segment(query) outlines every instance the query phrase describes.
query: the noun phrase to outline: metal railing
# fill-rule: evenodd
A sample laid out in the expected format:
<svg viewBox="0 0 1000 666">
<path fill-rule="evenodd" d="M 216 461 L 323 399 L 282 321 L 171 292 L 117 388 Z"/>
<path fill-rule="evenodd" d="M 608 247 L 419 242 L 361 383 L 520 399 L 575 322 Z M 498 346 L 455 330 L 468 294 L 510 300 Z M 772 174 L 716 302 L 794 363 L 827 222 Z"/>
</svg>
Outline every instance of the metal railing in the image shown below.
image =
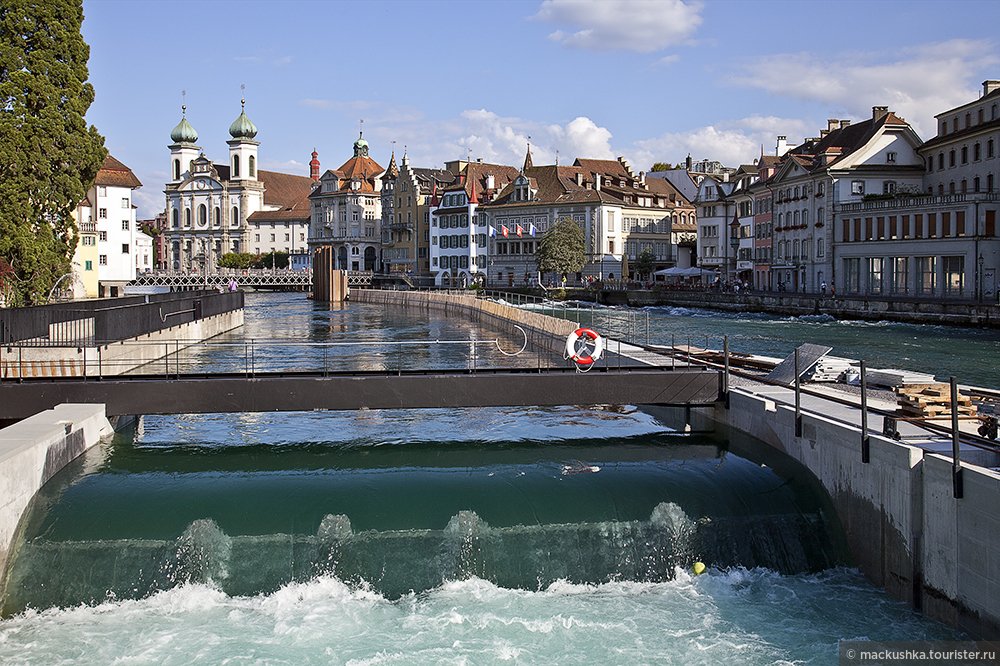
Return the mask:
<svg viewBox="0 0 1000 666">
<path fill-rule="evenodd" d="M 243 292 L 220 292 L 210 291 L 168 293 L 100 300 L 72 302 L 24 308 L 0 309 L 0 344 L 21 347 L 63 347 L 86 346 L 128 339 L 181 324 L 243 308 Z"/>
</svg>

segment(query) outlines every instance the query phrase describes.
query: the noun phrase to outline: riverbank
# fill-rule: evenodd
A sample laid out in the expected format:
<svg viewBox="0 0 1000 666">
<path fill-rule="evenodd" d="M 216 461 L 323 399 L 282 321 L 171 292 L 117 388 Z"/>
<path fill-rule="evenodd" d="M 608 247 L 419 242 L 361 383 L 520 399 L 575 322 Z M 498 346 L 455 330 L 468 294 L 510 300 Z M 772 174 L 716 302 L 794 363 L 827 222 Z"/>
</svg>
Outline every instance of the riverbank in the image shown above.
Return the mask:
<svg viewBox="0 0 1000 666">
<path fill-rule="evenodd" d="M 627 305 L 632 307 L 663 306 L 702 308 L 734 312 L 752 312 L 788 316 L 829 315 L 837 319 L 851 319 L 867 321 L 889 321 L 905 323 L 1000 328 L 1000 305 L 930 300 L 910 298 L 822 296 L 807 294 L 766 293 L 720 293 L 709 291 L 637 291 L 602 291 L 597 293 L 598 302 L 607 305 Z M 580 300 L 593 300 L 595 294 L 583 292 Z M 570 299 L 578 296 L 570 292 Z"/>
</svg>

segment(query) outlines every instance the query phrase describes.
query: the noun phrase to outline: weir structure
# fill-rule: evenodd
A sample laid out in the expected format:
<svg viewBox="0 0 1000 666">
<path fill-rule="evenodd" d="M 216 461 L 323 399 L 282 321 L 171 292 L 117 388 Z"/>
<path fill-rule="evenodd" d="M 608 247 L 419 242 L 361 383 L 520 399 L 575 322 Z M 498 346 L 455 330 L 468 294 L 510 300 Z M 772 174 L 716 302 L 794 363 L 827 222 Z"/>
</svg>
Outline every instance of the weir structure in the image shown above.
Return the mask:
<svg viewBox="0 0 1000 666">
<path fill-rule="evenodd" d="M 0 406 L 33 404 L 32 409 L 80 399 L 96 404 L 84 407 L 61 407 L 38 418 L 63 426 L 58 409 L 96 409 L 104 419 L 104 403 L 112 413 L 392 408 L 477 405 L 636 404 L 655 411 L 683 405 L 685 423 L 696 429 L 730 428 L 749 434 L 804 464 L 825 488 L 843 526 L 855 564 L 873 582 L 927 615 L 982 639 L 1000 639 L 1000 514 L 994 510 L 1000 499 L 1000 473 L 973 465 L 963 465 L 960 486 L 954 483 L 957 460 L 870 431 L 861 408 L 835 418 L 823 401 L 803 407 L 776 393 L 750 387 L 730 388 L 727 373 L 689 368 L 680 370 L 639 364 L 583 374 L 554 370 L 395 372 L 234 374 L 167 378 L 63 379 L 0 382 Z M 352 289 L 350 300 L 421 309 L 438 309 L 508 331 L 523 330 L 527 341 L 539 348 L 559 350 L 576 323 L 465 295 Z M 64 446 L 41 440 L 20 446 L 37 459 L 69 460 Z M 0 483 L 7 483 L 16 469 L 7 465 L 6 431 L 0 431 Z M 13 505 L 0 528 L 0 536 L 14 535 L 11 517 L 21 515 Z M 5 557 L 10 543 L 0 543 L 0 557 Z M 46 474 L 34 474 L 37 491 Z M 48 475 L 59 464 L 43 465 Z M 674 420 L 668 411 L 662 411 L 666 423 Z M 64 436 L 80 428 L 71 424 Z M 83 448 L 96 442 L 92 435 Z"/>
</svg>

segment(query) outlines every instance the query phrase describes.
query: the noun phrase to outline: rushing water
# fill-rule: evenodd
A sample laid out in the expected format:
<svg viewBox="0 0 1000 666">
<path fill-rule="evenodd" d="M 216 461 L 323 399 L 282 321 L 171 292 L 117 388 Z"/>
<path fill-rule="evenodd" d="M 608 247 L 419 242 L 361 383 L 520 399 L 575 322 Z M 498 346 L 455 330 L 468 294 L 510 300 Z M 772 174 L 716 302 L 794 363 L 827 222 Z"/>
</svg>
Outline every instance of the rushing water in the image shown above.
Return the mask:
<svg viewBox="0 0 1000 666">
<path fill-rule="evenodd" d="M 844 558 L 840 529 L 808 474 L 751 439 L 674 431 L 648 413 L 629 408 L 479 409 L 145 417 L 140 427 L 88 452 L 57 475 L 38 495 L 7 586 L 6 619 L 0 621 L 0 662 L 7 664 L 457 664 L 836 663 L 838 639 L 949 639 L 957 636 L 873 588 Z M 273 340 L 285 333 L 303 340 L 396 336 L 453 339 L 485 334 L 431 313 L 407 314 L 358 305 L 331 310 L 294 296 L 253 296 L 244 335 Z M 709 565 L 703 576 L 689 573 L 696 559 Z M 194 356 L 199 365 L 210 368 L 211 358 Z"/>
</svg>

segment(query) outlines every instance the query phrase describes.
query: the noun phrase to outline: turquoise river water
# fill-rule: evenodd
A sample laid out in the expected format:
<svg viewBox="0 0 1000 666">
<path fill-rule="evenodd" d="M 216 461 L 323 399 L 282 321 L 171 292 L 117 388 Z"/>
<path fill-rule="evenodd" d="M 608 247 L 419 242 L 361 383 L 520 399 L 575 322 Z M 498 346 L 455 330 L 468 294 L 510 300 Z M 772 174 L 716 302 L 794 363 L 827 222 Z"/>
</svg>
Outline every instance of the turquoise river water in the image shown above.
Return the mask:
<svg viewBox="0 0 1000 666">
<path fill-rule="evenodd" d="M 836 664 L 838 640 L 942 640 L 960 637 L 872 587 L 849 563 L 839 526 L 809 474 L 755 441 L 733 435 L 679 432 L 649 413 L 629 406 L 534 408 L 151 416 L 75 461 L 45 487 L 36 500 L 11 572 L 0 629 L 0 664 Z M 820 342 L 836 331 L 838 355 L 884 347 L 886 367 L 916 367 L 906 359 L 971 348 L 994 354 L 996 337 L 943 329 L 730 317 L 668 310 L 651 312 L 651 331 L 724 336 L 760 345 L 758 353 L 783 356 L 799 341 Z M 369 341 L 490 339 L 496 335 L 433 313 L 394 311 L 358 304 L 330 309 L 295 295 L 249 295 L 246 327 L 224 339 Z M 433 351 L 435 363 L 458 366 L 467 361 L 469 345 Z M 213 354 L 195 352 L 184 364 L 212 368 Z M 704 575 L 690 574 L 695 560 L 709 565 Z M 965 381 L 991 384 L 988 370 Z"/>
</svg>

